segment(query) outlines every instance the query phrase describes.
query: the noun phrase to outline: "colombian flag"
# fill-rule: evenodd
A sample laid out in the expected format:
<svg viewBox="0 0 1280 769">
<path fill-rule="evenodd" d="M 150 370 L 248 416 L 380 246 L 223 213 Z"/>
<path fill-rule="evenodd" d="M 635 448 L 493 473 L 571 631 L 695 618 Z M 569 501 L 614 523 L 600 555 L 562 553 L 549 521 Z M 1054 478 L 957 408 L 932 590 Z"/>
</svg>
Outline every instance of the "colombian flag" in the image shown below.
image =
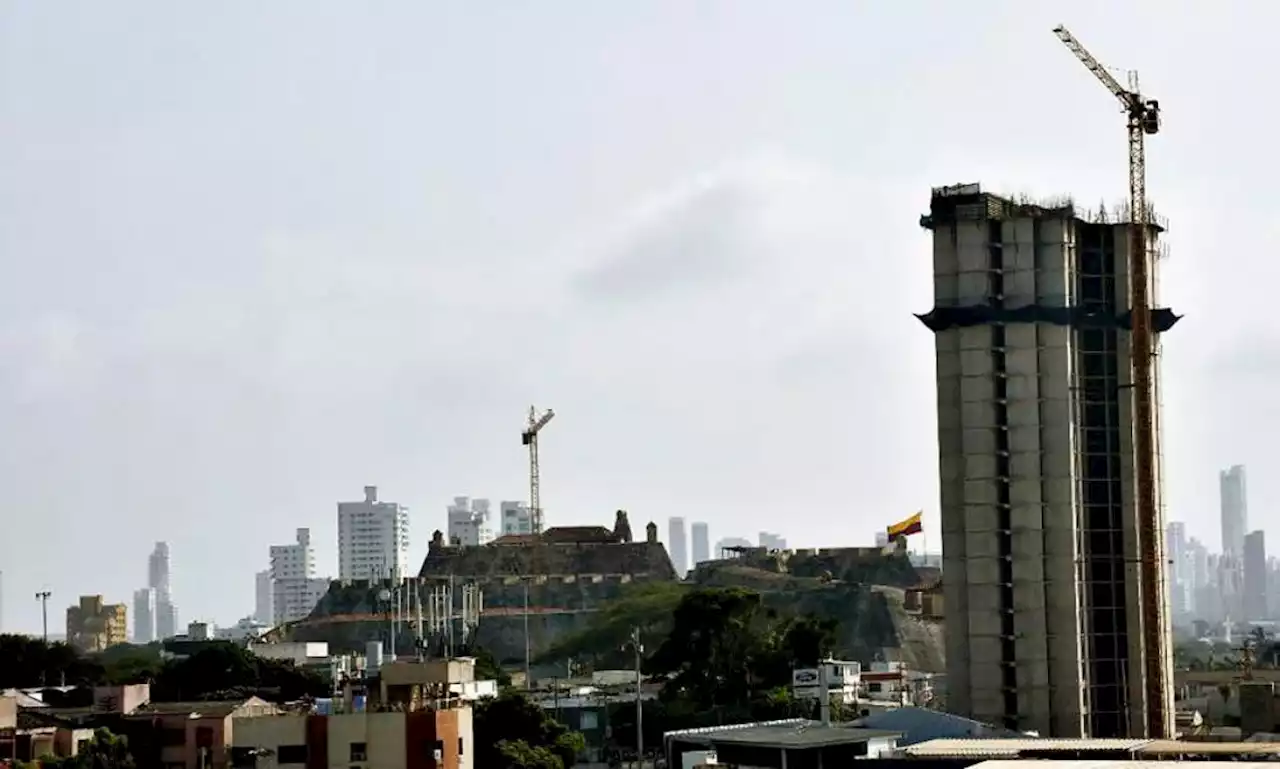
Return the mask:
<svg viewBox="0 0 1280 769">
<path fill-rule="evenodd" d="M 899 538 L 921 533 L 923 529 L 922 524 L 922 511 L 918 511 L 909 517 L 887 528 L 888 541 L 893 542 Z"/>
</svg>

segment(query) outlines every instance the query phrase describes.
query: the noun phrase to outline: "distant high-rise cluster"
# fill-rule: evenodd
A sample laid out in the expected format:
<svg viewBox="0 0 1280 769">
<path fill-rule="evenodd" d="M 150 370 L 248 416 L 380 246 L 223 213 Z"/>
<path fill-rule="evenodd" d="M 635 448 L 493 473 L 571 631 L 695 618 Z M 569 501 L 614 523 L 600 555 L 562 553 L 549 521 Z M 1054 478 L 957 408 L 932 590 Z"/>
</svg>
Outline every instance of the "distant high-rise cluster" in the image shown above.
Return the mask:
<svg viewBox="0 0 1280 769">
<path fill-rule="evenodd" d="M 447 509 L 447 540 L 450 545 L 471 547 L 487 544 L 494 539 L 489 499 L 474 499 L 459 495 Z"/>
<path fill-rule="evenodd" d="M 1170 601 L 1175 622 L 1184 626 L 1197 620 L 1214 625 L 1227 621 L 1272 621 L 1280 618 L 1280 563 L 1267 556 L 1265 533 L 1261 530 L 1248 532 L 1246 468 L 1240 464 L 1219 472 L 1220 495 L 1221 553 L 1215 553 L 1194 537 L 1187 538 L 1184 524 L 1176 521 L 1168 523 L 1166 533 L 1166 553 L 1169 564 Z"/>
</svg>

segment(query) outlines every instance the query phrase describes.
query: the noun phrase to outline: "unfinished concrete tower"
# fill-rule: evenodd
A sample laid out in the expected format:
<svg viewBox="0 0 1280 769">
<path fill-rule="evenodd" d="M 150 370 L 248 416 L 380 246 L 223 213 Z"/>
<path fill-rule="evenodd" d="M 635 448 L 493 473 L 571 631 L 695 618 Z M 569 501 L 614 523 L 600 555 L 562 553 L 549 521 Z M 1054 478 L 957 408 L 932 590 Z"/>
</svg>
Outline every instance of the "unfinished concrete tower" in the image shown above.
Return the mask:
<svg viewBox="0 0 1280 769">
<path fill-rule="evenodd" d="M 1030 205 L 987 194 L 972 184 L 933 189 L 930 212 L 920 222 L 933 233 L 935 307 L 919 319 L 935 333 L 949 710 L 1003 726 L 1055 736 L 1122 737 L 1145 732 L 1143 645 L 1137 520 L 1133 500 L 1133 428 L 1131 419 L 1127 225 L 1083 214 L 1068 203 L 1055 206 Z M 1166 331 L 1177 319 L 1170 310 L 1153 311 L 1153 330 Z M 1161 227 L 1152 225 L 1148 244 L 1154 253 Z"/>
</svg>

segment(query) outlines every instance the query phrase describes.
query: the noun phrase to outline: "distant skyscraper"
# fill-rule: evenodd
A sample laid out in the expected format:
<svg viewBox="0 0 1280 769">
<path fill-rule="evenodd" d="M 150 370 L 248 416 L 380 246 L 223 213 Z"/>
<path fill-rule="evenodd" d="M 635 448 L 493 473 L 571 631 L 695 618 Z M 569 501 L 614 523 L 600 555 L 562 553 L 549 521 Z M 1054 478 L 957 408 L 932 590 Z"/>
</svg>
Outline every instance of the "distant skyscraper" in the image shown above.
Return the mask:
<svg viewBox="0 0 1280 769">
<path fill-rule="evenodd" d="M 315 557 L 309 529 L 300 527 L 296 532 L 295 544 L 277 545 L 270 547 L 273 623 L 277 625 L 306 617 L 328 590 L 328 580 L 315 578 Z"/>
<path fill-rule="evenodd" d="M 133 642 L 137 644 L 147 644 L 157 640 L 156 590 L 152 588 L 145 588 L 135 591 L 133 598 Z"/>
<path fill-rule="evenodd" d="M 339 578 L 345 580 L 361 580 L 386 578 L 399 579 L 412 573 L 415 569 L 408 563 L 409 537 L 408 508 L 392 502 L 378 502 L 376 486 L 365 486 L 363 501 L 338 503 L 339 557 Z"/>
<path fill-rule="evenodd" d="M 177 615 L 170 588 L 170 551 L 167 542 L 157 542 L 149 558 L 148 569 L 148 585 L 155 593 L 155 617 L 156 637 L 161 640 L 171 638 L 177 635 Z"/>
<path fill-rule="evenodd" d="M 273 605 L 273 585 L 271 568 L 255 573 L 255 603 L 254 620 L 263 624 L 270 625 L 273 621 L 274 616 Z"/>
<path fill-rule="evenodd" d="M 1242 556 L 1244 539 L 1247 528 L 1247 495 L 1245 466 L 1236 465 L 1220 472 L 1220 495 L 1221 509 L 1222 551 L 1224 555 Z"/>
<path fill-rule="evenodd" d="M 688 554 L 688 548 L 685 519 L 681 517 L 671 517 L 669 521 L 669 534 L 667 546 L 668 553 L 676 573 L 680 578 L 684 578 L 689 571 Z"/>
<path fill-rule="evenodd" d="M 1185 526 L 1181 521 L 1166 524 L 1166 558 L 1169 564 L 1168 580 L 1172 612 L 1175 619 L 1179 621 L 1186 619 L 1190 612 L 1192 588 L 1189 572 L 1190 562 L 1188 553 Z"/>
<path fill-rule="evenodd" d="M 759 532 L 759 546 L 771 550 L 787 550 L 787 545 L 786 539 L 774 533 L 766 532 Z"/>
<path fill-rule="evenodd" d="M 738 556 L 737 550 L 742 549 L 750 549 L 754 547 L 750 541 L 741 537 L 727 537 L 716 542 L 716 552 L 715 557 L 718 559 L 733 558 Z"/>
<path fill-rule="evenodd" d="M 471 547 L 486 544 L 495 538 L 491 523 L 489 499 L 473 499 L 463 496 L 454 498 L 454 502 L 447 507 L 447 540 L 450 545 Z"/>
<path fill-rule="evenodd" d="M 711 560 L 708 525 L 704 522 L 693 522 L 690 528 L 693 563 L 695 567 L 699 564 Z"/>
<path fill-rule="evenodd" d="M 1261 529 L 1247 535 L 1244 540 L 1243 549 L 1243 608 L 1245 620 L 1260 620 L 1269 619 L 1267 587 L 1268 574 L 1265 541 L 1265 534 Z"/>
<path fill-rule="evenodd" d="M 502 536 L 531 534 L 533 530 L 532 525 L 532 516 L 528 506 L 525 502 L 517 501 L 502 501 L 500 505 L 501 531 Z"/>
</svg>

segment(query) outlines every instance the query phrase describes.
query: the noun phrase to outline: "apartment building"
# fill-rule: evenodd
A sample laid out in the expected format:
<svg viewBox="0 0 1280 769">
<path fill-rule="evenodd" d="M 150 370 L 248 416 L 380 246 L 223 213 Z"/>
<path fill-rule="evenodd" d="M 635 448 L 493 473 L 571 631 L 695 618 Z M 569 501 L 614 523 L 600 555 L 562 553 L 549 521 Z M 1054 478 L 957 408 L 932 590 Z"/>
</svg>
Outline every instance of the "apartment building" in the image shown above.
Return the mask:
<svg viewBox="0 0 1280 769">
<path fill-rule="evenodd" d="M 66 642 L 82 653 L 100 652 L 112 646 L 128 642 L 127 607 L 123 604 L 106 604 L 102 595 L 80 596 L 78 604 L 69 607 L 66 612 Z"/>
<path fill-rule="evenodd" d="M 297 528 L 294 544 L 271 546 L 269 550 L 272 599 L 273 625 L 290 622 L 306 617 L 328 590 L 329 580 L 315 577 L 315 556 L 309 528 Z"/>
<path fill-rule="evenodd" d="M 362 580 L 388 578 L 397 579 L 413 574 L 417 571 L 409 561 L 409 525 L 408 508 L 393 502 L 379 501 L 377 486 L 365 486 L 363 501 L 338 503 L 339 561 L 339 578 L 343 580 Z"/>
<path fill-rule="evenodd" d="M 453 503 L 447 507 L 447 540 L 451 546 L 472 547 L 487 544 L 495 538 L 491 520 L 489 499 L 473 499 L 464 496 L 454 497 Z"/>
</svg>

